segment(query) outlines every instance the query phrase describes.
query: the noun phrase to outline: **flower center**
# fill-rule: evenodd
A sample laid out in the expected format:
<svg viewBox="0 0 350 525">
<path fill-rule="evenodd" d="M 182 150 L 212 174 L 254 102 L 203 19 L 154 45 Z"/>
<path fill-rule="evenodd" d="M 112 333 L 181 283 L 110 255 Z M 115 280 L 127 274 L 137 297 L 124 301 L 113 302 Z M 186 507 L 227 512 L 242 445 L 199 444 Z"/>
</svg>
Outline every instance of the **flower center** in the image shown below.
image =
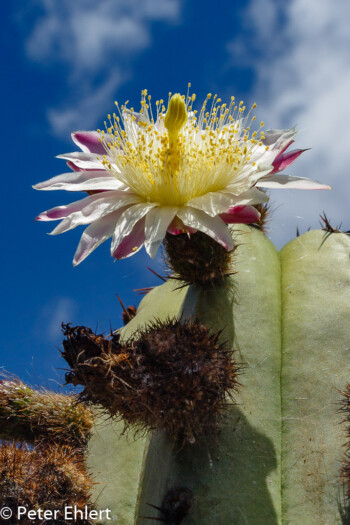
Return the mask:
<svg viewBox="0 0 350 525">
<path fill-rule="evenodd" d="M 156 119 L 153 115 L 150 96 L 145 89 L 142 94 L 140 114 L 127 107 L 127 103 L 119 108 L 118 104 L 119 115 L 108 116 L 108 120 L 105 124 L 107 130 L 101 132 L 101 140 L 107 152 L 102 161 L 106 169 L 133 191 L 147 201 L 167 206 L 183 206 L 192 198 L 211 192 L 223 191 L 228 186 L 236 188 L 237 195 L 251 187 L 251 181 L 247 174 L 247 169 L 252 174 L 258 170 L 257 160 L 266 149 L 262 142 L 264 136 L 263 131 L 255 131 L 250 135 L 250 126 L 256 117 L 250 117 L 251 110 L 244 117 L 245 107 L 242 102 L 236 104 L 233 96 L 229 105 L 222 104 L 220 98 L 208 94 L 199 113 L 191 110 L 196 95 L 169 94 L 168 108 L 165 112 L 164 100 L 156 101 Z M 211 108 L 207 107 L 211 99 Z"/>
</svg>

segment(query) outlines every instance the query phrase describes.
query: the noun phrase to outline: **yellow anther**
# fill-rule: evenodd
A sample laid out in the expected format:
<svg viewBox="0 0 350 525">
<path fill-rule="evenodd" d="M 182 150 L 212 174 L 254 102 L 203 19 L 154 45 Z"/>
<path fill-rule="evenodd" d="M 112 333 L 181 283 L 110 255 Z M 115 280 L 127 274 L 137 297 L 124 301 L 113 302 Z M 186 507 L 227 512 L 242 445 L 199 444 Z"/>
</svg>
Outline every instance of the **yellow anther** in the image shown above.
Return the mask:
<svg viewBox="0 0 350 525">
<path fill-rule="evenodd" d="M 186 123 L 188 118 L 185 101 L 179 93 L 174 94 L 170 100 L 167 111 L 165 117 L 164 124 L 168 131 L 169 137 L 176 138 L 180 131 Z"/>
</svg>

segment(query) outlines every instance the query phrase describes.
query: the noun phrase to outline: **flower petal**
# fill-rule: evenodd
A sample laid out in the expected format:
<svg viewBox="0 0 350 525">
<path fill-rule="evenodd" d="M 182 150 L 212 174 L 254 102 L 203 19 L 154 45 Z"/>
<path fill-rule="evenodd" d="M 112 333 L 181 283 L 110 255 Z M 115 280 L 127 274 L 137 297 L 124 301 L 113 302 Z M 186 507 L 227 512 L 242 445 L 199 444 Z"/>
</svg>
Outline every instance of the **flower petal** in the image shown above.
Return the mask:
<svg viewBox="0 0 350 525">
<path fill-rule="evenodd" d="M 60 175 L 42 183 L 35 185 L 34 189 L 50 191 L 58 190 L 75 191 L 111 190 L 123 190 L 127 187 L 121 182 L 104 172 L 91 172 L 74 172 Z"/>
<path fill-rule="evenodd" d="M 146 216 L 145 227 L 145 247 L 147 252 L 151 258 L 154 258 L 166 234 L 167 229 L 174 218 L 178 210 L 178 207 L 173 207 L 167 206 L 163 207 L 157 206 L 149 211 Z"/>
<path fill-rule="evenodd" d="M 106 150 L 100 140 L 101 136 L 97 131 L 76 131 L 71 134 L 72 139 L 76 145 L 80 147 L 82 151 L 88 153 L 92 153 L 102 155 L 106 154 Z"/>
<path fill-rule="evenodd" d="M 108 175 L 110 174 L 104 170 L 90 171 L 83 171 L 79 170 L 79 171 L 64 173 L 42 182 L 36 184 L 32 188 L 39 190 L 54 190 L 65 189 L 65 187 L 62 188 L 61 184 L 78 184 L 83 183 L 92 179 L 103 178 L 107 178 L 114 179 L 114 177 Z"/>
<path fill-rule="evenodd" d="M 228 228 L 224 222 L 219 216 L 211 217 L 201 210 L 198 210 L 194 208 L 186 207 L 180 209 L 177 214 L 184 224 L 201 231 L 209 236 L 223 246 L 229 251 L 233 249 L 233 241 Z"/>
<path fill-rule="evenodd" d="M 229 188 L 223 191 L 232 196 L 232 200 L 231 205 L 250 205 L 263 204 L 269 200 L 269 196 L 263 191 L 259 190 L 255 187 L 253 187 L 237 196 Z M 223 211 L 226 212 L 226 210 Z"/>
<path fill-rule="evenodd" d="M 76 172 L 85 171 L 99 171 L 103 172 L 108 173 L 105 169 L 104 167 L 100 169 L 88 170 L 90 169 L 84 169 L 76 165 L 74 162 L 70 161 L 66 161 L 66 163 L 70 169 L 71 169 Z"/>
<path fill-rule="evenodd" d="M 45 221 L 59 220 L 67 217 L 71 214 L 81 210 L 92 202 L 102 197 L 100 194 L 96 194 L 73 202 L 67 205 L 58 206 L 46 211 L 40 213 L 36 220 Z"/>
<path fill-rule="evenodd" d="M 136 223 L 132 230 L 130 234 L 125 237 L 124 238 L 112 255 L 114 257 L 117 259 L 121 259 L 129 257 L 133 255 L 139 251 L 142 247 L 144 243 L 145 239 L 145 217 L 144 217 Z"/>
<path fill-rule="evenodd" d="M 177 235 L 185 233 L 189 233 L 191 234 L 196 233 L 197 230 L 188 226 L 185 226 L 183 222 L 176 216 L 168 227 L 167 232 L 173 235 Z"/>
<path fill-rule="evenodd" d="M 106 240 L 112 236 L 115 228 L 115 224 L 125 208 L 121 208 L 121 209 L 111 213 L 88 226 L 83 233 L 73 259 L 73 265 L 75 266 L 79 264 L 93 251 Z"/>
<path fill-rule="evenodd" d="M 256 185 L 258 187 L 268 188 L 283 189 L 291 189 L 316 190 L 332 189 L 329 185 L 323 184 L 318 182 L 311 179 L 293 176 L 284 175 L 280 175 L 276 174 L 267 176 L 259 180 Z"/>
<path fill-rule="evenodd" d="M 264 131 L 264 135 L 265 137 L 262 142 L 263 142 L 265 146 L 270 146 L 282 141 L 284 142 L 288 140 L 292 140 L 298 133 L 294 127 L 288 130 L 284 129 L 269 129 Z"/>
<path fill-rule="evenodd" d="M 271 174 L 277 173 L 283 170 L 296 160 L 302 153 L 308 150 L 309 149 L 296 149 L 298 150 L 294 150 L 287 153 L 280 153 L 275 159 L 272 164 L 273 166 L 273 171 L 271 171 Z"/>
<path fill-rule="evenodd" d="M 221 219 L 228 224 L 236 223 L 247 224 L 258 222 L 260 218 L 260 214 L 257 209 L 252 206 L 235 206 L 230 208 L 226 213 L 220 214 Z"/>
<path fill-rule="evenodd" d="M 91 201 L 83 208 L 71 214 L 62 220 L 51 233 L 53 235 L 60 234 L 81 225 L 87 224 L 97 220 L 114 211 L 126 206 L 129 206 L 140 201 L 140 197 L 132 194 L 128 194 L 124 192 L 118 192 L 110 191 L 90 197 Z"/>
<path fill-rule="evenodd" d="M 212 217 L 216 216 L 225 211 L 231 206 L 237 202 L 238 196 L 231 194 L 210 192 L 201 196 L 190 199 L 187 203 L 188 206 L 204 211 L 207 214 Z"/>
<path fill-rule="evenodd" d="M 116 224 L 114 233 L 111 245 L 111 254 L 113 255 L 125 237 L 129 235 L 133 229 L 136 223 L 144 217 L 152 208 L 157 205 L 154 203 L 140 203 L 133 205 L 129 206 L 121 215 L 119 219 Z"/>
<path fill-rule="evenodd" d="M 69 153 L 63 154 L 57 156 L 56 158 L 62 159 L 70 161 L 73 161 L 76 166 L 83 169 L 100 169 L 98 170 L 104 169 L 104 165 L 103 165 L 101 160 L 98 159 L 96 154 L 84 152 L 73 152 Z"/>
</svg>

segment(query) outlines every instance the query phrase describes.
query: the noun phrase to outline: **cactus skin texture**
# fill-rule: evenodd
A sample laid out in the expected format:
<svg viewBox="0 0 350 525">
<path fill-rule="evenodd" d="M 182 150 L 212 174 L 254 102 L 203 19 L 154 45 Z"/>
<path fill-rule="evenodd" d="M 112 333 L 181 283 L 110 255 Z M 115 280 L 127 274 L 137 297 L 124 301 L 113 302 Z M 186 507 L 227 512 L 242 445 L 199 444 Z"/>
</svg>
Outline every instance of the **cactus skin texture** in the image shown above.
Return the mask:
<svg viewBox="0 0 350 525">
<path fill-rule="evenodd" d="M 283 514 L 286 524 L 330 525 L 349 523 L 342 518 L 343 488 L 339 480 L 339 475 L 346 439 L 345 430 L 341 423 L 343 415 L 339 413 L 340 390 L 344 390 L 350 375 L 350 238 L 343 233 L 326 234 L 322 231 L 311 231 L 299 237 L 284 247 L 281 253 L 283 299 L 283 319 L 282 332 L 283 336 L 282 385 L 283 427 L 282 474 Z"/>
<path fill-rule="evenodd" d="M 99 418 L 89 445 L 89 466 L 95 473 L 95 497 L 100 508 L 112 507 L 116 524 L 148 524 L 153 522 L 143 516 L 165 519 L 153 506 L 160 507 L 165 494 L 174 487 L 187 487 L 194 495 L 193 511 L 180 522 L 189 525 L 229 524 L 238 525 L 334 525 L 347 523 L 343 486 L 340 475 L 346 437 L 339 408 L 340 392 L 349 381 L 350 327 L 350 238 L 342 233 L 326 234 L 322 231 L 311 231 L 293 240 L 278 253 L 270 241 L 259 231 L 240 225 L 236 237 L 238 244 L 235 261 L 236 274 L 207 287 L 193 285 L 176 291 L 178 283 L 170 281 L 149 293 L 142 301 L 137 314 L 122 330 L 122 337 L 126 338 L 155 317 L 162 319 L 182 313 L 187 317 L 195 313 L 204 324 L 215 330 L 223 329 L 222 337 L 234 345 L 245 370 L 240 378 L 241 388 L 235 398 L 238 404 L 228 407 L 226 422 L 216 440 L 211 436 L 180 449 L 161 432 L 133 441 L 132 437 L 121 435 L 122 424 Z"/>
</svg>

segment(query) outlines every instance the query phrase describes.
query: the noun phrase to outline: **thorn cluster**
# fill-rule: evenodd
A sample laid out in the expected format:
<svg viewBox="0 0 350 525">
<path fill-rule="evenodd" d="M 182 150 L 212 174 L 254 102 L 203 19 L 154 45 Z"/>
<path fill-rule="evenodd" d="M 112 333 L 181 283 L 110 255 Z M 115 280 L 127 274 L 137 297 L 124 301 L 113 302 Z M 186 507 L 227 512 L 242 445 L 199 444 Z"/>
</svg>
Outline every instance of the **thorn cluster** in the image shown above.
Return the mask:
<svg viewBox="0 0 350 525">
<path fill-rule="evenodd" d="M 103 406 L 112 415 L 123 419 L 126 425 L 134 425 L 139 429 L 154 429 L 165 430 L 169 436 L 182 443 L 192 443 L 199 437 L 216 431 L 225 406 L 237 383 L 238 367 L 232 360 L 232 351 L 219 341 L 219 333 L 213 334 L 197 321 L 183 323 L 177 319 L 164 322 L 156 321 L 122 345 L 117 335 L 113 334 L 108 338 L 93 333 L 90 328 L 64 326 L 63 356 L 69 365 L 71 370 L 66 376 L 67 383 L 85 386 L 79 399 Z"/>
<path fill-rule="evenodd" d="M 205 234 L 199 231 L 193 234 L 186 233 L 175 235 L 167 233 L 164 240 L 164 259 L 166 264 L 174 274 L 172 277 L 188 284 L 196 283 L 194 284 L 204 285 L 212 283 L 234 273 L 232 269 L 232 261 L 234 250 L 229 252 L 222 246 Z"/>
<path fill-rule="evenodd" d="M 128 306 L 123 312 L 122 317 L 124 325 L 128 324 L 135 316 L 137 311 L 137 308 L 134 306 Z"/>
<path fill-rule="evenodd" d="M 268 231 L 267 226 L 270 221 L 271 217 L 271 207 L 270 202 L 266 202 L 268 203 L 258 204 L 254 206 L 260 213 L 260 218 L 258 222 L 249 225 L 265 233 Z"/>
<path fill-rule="evenodd" d="M 192 491 L 185 487 L 176 487 L 169 489 L 164 497 L 160 507 L 149 503 L 148 505 L 161 513 L 162 518 L 155 518 L 149 517 L 145 519 L 160 521 L 170 525 L 180 525 L 184 519 L 189 515 L 193 507 L 194 499 Z"/>
<path fill-rule="evenodd" d="M 44 519 L 35 520 L 35 523 L 49 523 L 55 525 L 62 525 L 66 523 L 64 519 L 64 509 L 68 506 L 75 506 L 80 510 L 84 510 L 86 504 L 90 508 L 90 492 L 92 484 L 85 471 L 85 466 L 81 457 L 70 447 L 64 447 L 57 445 L 51 445 L 47 447 L 37 447 L 32 450 L 14 443 L 2 443 L 0 450 L 0 490 L 2 507 L 9 507 L 12 511 L 13 517 L 5 523 L 13 524 L 17 523 L 17 510 L 19 506 L 25 506 L 28 510 L 35 509 L 57 511 L 57 518 L 49 521 Z M 20 520 L 22 525 L 29 525 L 34 522 L 28 518 L 24 517 Z M 90 525 L 90 521 L 80 520 L 74 522 L 82 525 Z"/>
<path fill-rule="evenodd" d="M 322 230 L 329 234 L 332 233 L 344 233 L 348 235 L 349 235 L 350 232 L 346 231 L 342 231 L 341 228 L 342 224 L 340 223 L 338 226 L 334 227 L 331 224 L 325 212 L 322 212 L 324 213 L 320 215 Z"/>
<path fill-rule="evenodd" d="M 86 445 L 93 422 L 91 411 L 87 408 L 77 403 L 76 396 L 59 394 L 44 389 L 36 390 L 21 382 L 18 378 L 8 375 L 3 375 L 0 384 L 0 438 L 7 440 L 17 440 L 21 442 L 36 443 L 41 441 L 65 444 L 79 449 Z"/>
</svg>

